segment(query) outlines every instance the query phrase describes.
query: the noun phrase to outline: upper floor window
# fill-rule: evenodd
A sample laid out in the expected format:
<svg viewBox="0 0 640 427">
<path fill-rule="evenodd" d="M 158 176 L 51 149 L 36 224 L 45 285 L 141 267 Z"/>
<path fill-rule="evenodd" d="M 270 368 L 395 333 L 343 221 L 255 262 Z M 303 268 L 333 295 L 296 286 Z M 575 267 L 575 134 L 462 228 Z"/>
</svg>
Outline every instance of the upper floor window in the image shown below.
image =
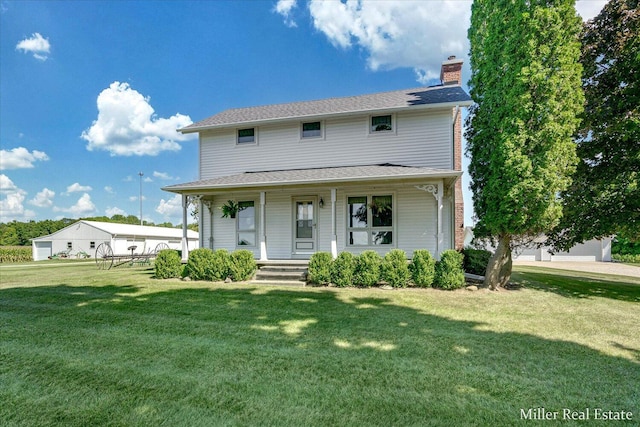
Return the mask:
<svg viewBox="0 0 640 427">
<path fill-rule="evenodd" d="M 371 116 L 371 125 L 370 129 L 372 133 L 376 132 L 393 131 L 392 115 L 382 115 L 380 116 Z"/>
<path fill-rule="evenodd" d="M 255 128 L 248 128 L 246 129 L 238 129 L 237 138 L 237 143 L 240 144 L 252 144 L 256 142 L 256 135 Z"/>
<path fill-rule="evenodd" d="M 322 125 L 320 121 L 315 122 L 310 122 L 302 123 L 302 138 L 315 138 L 322 137 Z"/>
</svg>

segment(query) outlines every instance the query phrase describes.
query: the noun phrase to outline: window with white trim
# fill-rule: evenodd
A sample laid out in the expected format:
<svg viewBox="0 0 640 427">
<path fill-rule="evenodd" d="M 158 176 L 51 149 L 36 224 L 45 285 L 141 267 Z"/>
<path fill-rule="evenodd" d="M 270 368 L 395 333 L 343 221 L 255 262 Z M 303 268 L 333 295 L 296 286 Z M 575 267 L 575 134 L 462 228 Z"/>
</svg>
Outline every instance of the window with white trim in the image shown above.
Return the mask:
<svg viewBox="0 0 640 427">
<path fill-rule="evenodd" d="M 245 129 L 238 129 L 237 134 L 237 144 L 256 144 L 256 128 L 247 128 Z"/>
<path fill-rule="evenodd" d="M 364 246 L 393 245 L 393 239 L 394 230 L 393 221 L 393 195 L 364 195 L 362 196 L 349 196 L 347 199 L 348 213 L 347 222 L 347 237 L 349 246 Z"/>
<path fill-rule="evenodd" d="M 323 135 L 322 122 L 318 121 L 313 122 L 302 122 L 301 137 L 302 139 L 315 138 L 321 138 Z"/>
<path fill-rule="evenodd" d="M 393 131 L 393 119 L 392 115 L 381 115 L 379 116 L 371 116 L 370 123 L 370 129 L 371 133 L 382 132 Z"/>
<path fill-rule="evenodd" d="M 255 201 L 238 201 L 238 211 L 236 217 L 236 242 L 237 246 L 241 246 L 256 247 L 256 218 Z"/>
</svg>

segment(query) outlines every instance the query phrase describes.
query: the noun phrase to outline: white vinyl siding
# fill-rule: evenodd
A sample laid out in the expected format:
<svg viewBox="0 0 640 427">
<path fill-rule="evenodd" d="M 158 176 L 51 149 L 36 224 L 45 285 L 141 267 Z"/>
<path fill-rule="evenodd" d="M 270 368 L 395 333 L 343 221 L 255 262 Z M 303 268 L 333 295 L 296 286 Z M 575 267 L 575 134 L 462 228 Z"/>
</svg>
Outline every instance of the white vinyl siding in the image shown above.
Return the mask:
<svg viewBox="0 0 640 427">
<path fill-rule="evenodd" d="M 403 249 L 410 258 L 416 249 L 428 249 L 435 257 L 436 247 L 437 219 L 436 200 L 432 194 L 418 189 L 411 183 L 392 185 L 376 185 L 374 189 L 367 185 L 350 185 L 337 187 L 336 220 L 337 248 L 339 252 L 346 250 L 356 254 L 368 249 L 372 249 L 383 255 L 392 248 Z M 268 259 L 292 259 L 293 225 L 293 204 L 296 199 L 307 197 L 315 197 L 324 199 L 324 207 L 317 209 L 317 220 L 318 251 L 331 251 L 331 195 L 329 187 L 297 187 L 266 192 L 265 218 L 266 242 Z M 351 195 L 393 195 L 393 245 L 348 246 L 348 229 L 347 225 L 348 211 L 347 201 Z M 259 242 L 261 232 L 259 196 L 257 192 L 237 192 L 216 196 L 214 204 L 214 249 L 224 248 L 230 251 L 240 248 L 236 244 L 236 221 L 229 218 L 221 218 L 219 207 L 230 198 L 237 201 L 248 200 L 256 200 L 256 238 Z M 451 222 L 447 216 L 451 209 L 445 202 L 443 210 L 443 250 L 451 247 Z M 208 248 L 208 242 L 210 230 L 208 213 L 205 208 L 206 216 L 203 221 L 202 235 L 204 246 Z M 259 248 L 246 248 L 253 252 L 256 258 L 260 257 Z"/>
<path fill-rule="evenodd" d="M 451 110 L 447 110 L 395 113 L 395 131 L 373 137 L 369 132 L 370 115 L 328 119 L 323 121 L 324 139 L 321 144 L 300 144 L 301 121 L 259 126 L 260 142 L 249 149 L 236 144 L 236 129 L 222 129 L 203 132 L 200 138 L 200 179 L 210 179 L 250 171 L 257 171 L 381 164 L 388 163 L 409 166 L 452 169 L 451 124 Z"/>
</svg>

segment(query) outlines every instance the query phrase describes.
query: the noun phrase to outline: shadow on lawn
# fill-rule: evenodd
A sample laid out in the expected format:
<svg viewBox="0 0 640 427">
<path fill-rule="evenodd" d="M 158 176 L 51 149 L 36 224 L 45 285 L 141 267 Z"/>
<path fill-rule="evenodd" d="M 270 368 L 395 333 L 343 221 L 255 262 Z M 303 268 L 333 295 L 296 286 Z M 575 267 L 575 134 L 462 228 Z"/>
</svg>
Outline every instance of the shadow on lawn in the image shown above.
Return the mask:
<svg viewBox="0 0 640 427">
<path fill-rule="evenodd" d="M 574 271 L 554 270 L 547 272 L 541 272 L 537 271 L 524 270 L 513 273 L 513 279 L 520 284 L 528 288 L 549 292 L 553 292 L 565 297 L 582 298 L 600 297 L 632 302 L 640 302 L 640 285 L 631 283 L 625 283 L 620 281 L 606 280 L 595 277 L 591 274 Z"/>
<path fill-rule="evenodd" d="M 144 363 L 139 375 L 176 369 L 170 386 L 156 385 L 152 391 L 129 384 L 133 391 L 158 403 L 159 418 L 151 421 L 171 422 L 171 412 L 162 413 L 162 401 L 183 403 L 197 408 L 207 416 L 221 416 L 232 424 L 261 424 L 334 425 L 339 424 L 364 425 L 423 425 L 427 419 L 439 424 L 455 415 L 455 424 L 511 425 L 521 420 L 521 409 L 544 407 L 554 412 L 567 408 L 584 411 L 585 406 L 631 411 L 640 418 L 640 360 L 634 348 L 635 361 L 609 356 L 587 347 L 569 342 L 547 340 L 527 334 L 490 332 L 480 323 L 447 319 L 395 304 L 390 298 L 358 297 L 358 292 L 287 290 L 268 288 L 235 288 L 180 289 L 137 295 L 135 287 L 119 286 L 89 287 L 61 286 L 0 289 L 1 341 L 42 349 L 42 354 L 25 356 L 19 352 L 0 352 L 0 359 L 13 360 L 14 372 L 48 385 L 52 371 L 38 368 L 39 357 L 51 364 L 48 354 L 68 353 L 90 365 L 98 353 L 104 368 L 96 368 L 89 377 L 66 372 L 71 381 L 85 381 L 105 396 L 118 387 L 113 368 L 122 360 L 141 359 Z M 267 409 L 246 403 L 253 401 L 283 409 L 276 419 Z M 63 337 L 57 341 L 47 336 L 47 328 Z M 125 400 L 118 405 L 137 405 Z M 234 407 L 227 405 L 232 394 Z M 39 403 L 31 402 L 38 412 Z"/>
</svg>

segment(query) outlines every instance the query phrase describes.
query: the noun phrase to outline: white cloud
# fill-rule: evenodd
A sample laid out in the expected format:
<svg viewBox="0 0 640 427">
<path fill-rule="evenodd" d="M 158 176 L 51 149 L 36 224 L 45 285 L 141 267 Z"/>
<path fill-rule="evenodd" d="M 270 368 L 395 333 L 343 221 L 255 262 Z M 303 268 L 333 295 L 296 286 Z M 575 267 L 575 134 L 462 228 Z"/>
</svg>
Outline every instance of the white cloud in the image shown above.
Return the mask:
<svg viewBox="0 0 640 427">
<path fill-rule="evenodd" d="M 163 172 L 154 171 L 153 174 L 154 177 L 163 180 L 171 180 L 176 179 L 167 173 Z"/>
<path fill-rule="evenodd" d="M 69 194 L 75 192 L 85 192 L 92 191 L 92 187 L 84 185 L 82 185 L 77 182 L 73 184 L 68 186 L 66 190 L 65 194 Z"/>
<path fill-rule="evenodd" d="M 48 58 L 48 54 L 50 53 L 50 44 L 48 39 L 43 38 L 41 34 L 37 32 L 33 34 L 31 38 L 26 38 L 18 43 L 16 46 L 16 50 L 21 50 L 25 53 L 32 53 L 34 57 L 39 60 L 44 61 Z"/>
<path fill-rule="evenodd" d="M 9 150 L 0 150 L 0 170 L 30 168 L 34 168 L 34 161 L 47 161 L 49 158 L 46 153 L 36 150 L 29 152 L 25 147 L 19 147 Z"/>
<path fill-rule="evenodd" d="M 134 202 L 139 200 L 139 196 L 131 196 L 128 198 L 130 202 Z M 143 201 L 148 199 L 143 195 L 142 198 Z"/>
<path fill-rule="evenodd" d="M 309 8 L 314 27 L 323 33 L 334 46 L 347 49 L 355 44 L 368 53 L 367 63 L 372 70 L 389 69 L 404 67 L 413 68 L 419 81 L 424 84 L 430 81 L 438 82 L 441 64 L 449 55 L 466 56 L 469 49 L 466 32 L 470 22 L 470 9 L 471 1 L 462 0 L 404 1 L 369 1 L 349 0 L 345 3 L 316 0 L 309 0 Z"/>
<path fill-rule="evenodd" d="M 105 186 L 103 190 L 109 194 L 115 194 L 115 192 L 111 186 Z"/>
<path fill-rule="evenodd" d="M 5 193 L 12 192 L 17 190 L 17 187 L 7 175 L 1 174 L 0 175 L 0 193 Z"/>
<path fill-rule="evenodd" d="M 297 26 L 297 25 L 292 16 L 292 11 L 297 5 L 297 0 L 278 0 L 278 1 L 274 9 L 274 11 L 278 13 L 284 17 L 284 21 L 287 26 L 292 28 Z"/>
<path fill-rule="evenodd" d="M 53 199 L 56 193 L 48 188 L 44 188 L 43 190 L 37 193 L 33 199 L 28 202 L 35 206 L 43 208 L 51 207 L 53 204 Z"/>
<path fill-rule="evenodd" d="M 107 151 L 113 156 L 149 155 L 154 156 L 164 151 L 177 151 L 181 148 L 177 141 L 184 141 L 196 138 L 195 134 L 181 135 L 176 129 L 184 127 L 192 123 L 190 117 L 179 113 L 169 118 L 159 118 L 154 114 L 154 110 L 149 103 L 149 99 L 130 87 L 127 83 L 121 83 L 116 81 L 100 93 L 97 99 L 98 117 L 93 123 L 91 127 L 83 132 L 81 137 L 88 142 L 87 147 L 88 151 L 99 150 Z"/>
<path fill-rule="evenodd" d="M 115 215 L 120 215 L 127 216 L 127 213 L 123 210 L 117 207 L 108 207 L 105 211 L 106 215 L 109 217 L 111 217 Z"/>
<path fill-rule="evenodd" d="M 182 196 L 178 194 L 172 198 L 167 200 L 161 199 L 160 204 L 156 207 L 155 211 L 162 215 L 167 219 L 174 218 L 182 218 Z"/>
<path fill-rule="evenodd" d="M 90 196 L 88 193 L 84 193 L 78 200 L 75 205 L 68 208 L 53 207 L 53 211 L 57 212 L 61 212 L 68 213 L 76 217 L 85 216 L 96 212 L 96 207 L 92 201 Z"/>
<path fill-rule="evenodd" d="M 8 176 L 0 173 L 0 193 L 6 196 L 0 200 L 0 222 L 9 222 L 15 220 L 27 220 L 35 217 L 35 213 L 33 211 L 25 209 L 23 204 L 27 193 L 23 190 L 17 187 Z"/>
</svg>

